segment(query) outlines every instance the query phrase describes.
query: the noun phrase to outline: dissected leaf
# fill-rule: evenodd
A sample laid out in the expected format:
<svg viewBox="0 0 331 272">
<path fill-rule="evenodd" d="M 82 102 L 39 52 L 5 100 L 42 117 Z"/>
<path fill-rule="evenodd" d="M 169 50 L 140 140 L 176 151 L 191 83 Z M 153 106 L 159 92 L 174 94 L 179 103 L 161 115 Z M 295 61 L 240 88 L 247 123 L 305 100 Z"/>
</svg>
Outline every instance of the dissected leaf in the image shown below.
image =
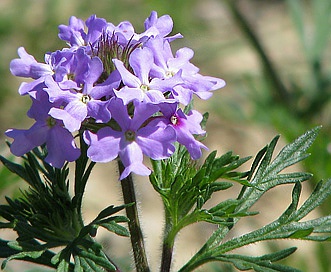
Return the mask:
<svg viewBox="0 0 331 272">
<path fill-rule="evenodd" d="M 227 255 L 228 252 L 246 245 L 260 241 L 279 239 L 300 239 L 320 241 L 331 239 L 331 217 L 324 217 L 302 222 L 302 218 L 321 204 L 331 193 L 331 179 L 324 182 L 320 182 L 312 193 L 302 205 L 298 207 L 302 187 L 301 182 L 308 180 L 312 175 L 308 173 L 281 173 L 281 171 L 294 164 L 299 162 L 309 156 L 306 152 L 315 139 L 320 128 L 316 128 L 307 132 L 283 148 L 273 160 L 272 159 L 278 137 L 275 137 L 270 144 L 260 151 L 254 161 L 248 178 L 254 186 L 244 186 L 237 200 L 230 200 L 224 201 L 207 211 L 215 216 L 229 216 L 231 224 L 220 225 L 219 229 L 211 236 L 205 244 L 180 271 L 189 271 L 207 262 L 219 260 L 231 263 L 239 269 L 243 270 L 268 271 L 298 271 L 293 268 L 287 267 L 277 264 L 273 264 L 271 258 L 282 254 L 286 257 L 287 251 L 282 251 L 258 257 L 252 257 L 237 255 Z M 235 215 L 245 216 L 254 203 L 268 190 L 272 189 L 273 187 L 289 183 L 295 183 L 292 194 L 292 202 L 282 215 L 274 221 L 254 231 L 228 240 L 224 243 L 223 239 L 229 230 L 233 228 L 240 217 L 236 217 Z"/>
<path fill-rule="evenodd" d="M 233 254 L 219 256 L 215 259 L 224 262 L 230 262 L 238 269 L 244 271 L 249 270 L 253 270 L 259 272 L 299 272 L 300 270 L 287 266 L 279 264 L 275 264 L 274 262 L 285 258 L 292 254 L 297 248 L 287 248 L 289 249 L 282 250 L 274 253 L 256 257 L 245 256 L 241 255 Z"/>
<path fill-rule="evenodd" d="M 129 237 L 130 235 L 130 234 L 126 227 L 124 227 L 120 225 L 115 222 L 111 222 L 107 223 L 103 223 L 99 225 L 101 226 L 107 229 L 107 230 L 117 234 L 117 235 Z"/>
</svg>

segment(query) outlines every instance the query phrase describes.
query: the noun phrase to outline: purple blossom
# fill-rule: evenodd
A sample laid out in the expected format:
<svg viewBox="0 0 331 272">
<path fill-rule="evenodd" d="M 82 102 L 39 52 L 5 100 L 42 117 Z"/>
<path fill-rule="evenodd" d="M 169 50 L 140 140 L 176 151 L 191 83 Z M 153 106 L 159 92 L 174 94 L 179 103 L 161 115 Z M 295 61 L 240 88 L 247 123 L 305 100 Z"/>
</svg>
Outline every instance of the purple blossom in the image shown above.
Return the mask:
<svg viewBox="0 0 331 272">
<path fill-rule="evenodd" d="M 53 52 L 45 55 L 45 63 L 40 63 L 35 60 L 32 56 L 27 53 L 23 47 L 18 49 L 18 53 L 21 59 L 15 59 L 11 61 L 10 66 L 11 73 L 17 76 L 25 77 L 35 79 L 34 81 L 30 82 L 23 82 L 20 87 L 19 90 L 20 95 L 24 95 L 28 94 L 34 98 L 36 98 L 36 93 L 44 88 L 44 84 L 45 78 L 52 76 L 60 85 L 64 87 L 71 88 L 77 86 L 77 83 L 69 79 L 71 75 L 78 75 L 75 71 L 77 68 L 77 60 L 75 63 L 75 55 L 71 52 L 67 50 Z"/>
<path fill-rule="evenodd" d="M 84 24 L 83 20 L 79 19 L 74 16 L 71 16 L 69 20 L 69 25 L 59 25 L 58 30 L 59 28 L 59 33 L 58 35 L 60 39 L 66 41 L 72 46 L 82 46 L 85 44 L 86 34 L 84 30 Z"/>
<path fill-rule="evenodd" d="M 166 158 L 170 156 L 174 151 L 176 147 L 172 144 L 175 140 L 175 131 L 170 127 L 164 127 L 152 126 L 145 123 L 152 115 L 158 111 L 158 106 L 145 102 L 135 103 L 134 116 L 131 118 L 128 113 L 127 108 L 120 99 L 111 99 L 109 106 L 113 117 L 121 128 L 121 132 L 108 127 L 101 128 L 96 134 L 86 131 L 84 135 L 85 140 L 89 147 L 87 153 L 91 160 L 97 162 L 108 162 L 119 156 L 125 168 L 119 179 L 127 177 L 132 172 L 141 175 L 149 175 L 151 171 L 143 163 L 143 154 L 153 159 L 158 160 Z"/>
<path fill-rule="evenodd" d="M 183 83 L 174 87 L 172 93 L 179 102 L 186 105 L 191 101 L 193 93 L 203 99 L 209 99 L 212 95 L 211 91 L 221 88 L 225 86 L 224 80 L 212 77 L 203 76 L 198 73 L 199 69 L 190 62 L 194 54 L 193 50 L 186 48 L 182 48 L 177 51 L 174 58 L 169 42 L 166 39 L 165 41 L 159 38 L 151 40 L 145 45 L 153 51 L 155 64 L 150 71 L 151 76 L 158 78 L 170 78 L 180 73 Z"/>
<path fill-rule="evenodd" d="M 106 30 L 106 33 L 110 36 L 115 35 L 116 37 L 117 42 L 122 46 L 126 46 L 131 39 L 132 41 L 134 36 L 138 34 L 136 34 L 134 28 L 130 22 L 128 21 L 123 21 L 116 26 L 111 23 L 108 23 Z"/>
<path fill-rule="evenodd" d="M 144 34 L 146 35 L 148 32 L 149 36 L 151 36 L 155 37 L 159 36 L 163 38 L 170 34 L 173 28 L 173 22 L 172 18 L 168 15 L 164 15 L 158 18 L 158 15 L 156 11 L 152 11 L 149 17 L 145 20 L 144 25 L 146 30 Z M 178 38 L 184 37 L 180 34 L 176 34 L 175 36 L 165 38 L 170 42 Z"/>
<path fill-rule="evenodd" d="M 46 144 L 48 153 L 44 161 L 57 168 L 61 168 L 66 161 L 75 161 L 80 155 L 80 150 L 75 145 L 74 139 L 71 133 L 63 127 L 61 122 L 48 115 L 49 109 L 55 106 L 48 101 L 47 94 L 40 92 L 38 95 L 38 100 L 32 98 L 32 105 L 28 113 L 29 116 L 37 121 L 27 130 L 13 129 L 9 129 L 5 132 L 6 136 L 14 139 L 14 140 L 10 148 L 12 153 L 17 156 L 21 156 L 30 151 L 36 147 Z"/>
<path fill-rule="evenodd" d="M 19 59 L 15 59 L 11 61 L 10 66 L 10 70 L 13 75 L 23 77 L 37 79 L 46 75 L 52 75 L 53 73 L 52 69 L 51 68 L 48 64 L 42 63 L 38 63 L 32 55 L 28 54 L 24 48 L 20 47 L 18 50 Z"/>
<path fill-rule="evenodd" d="M 154 78 L 150 79 L 150 71 L 153 65 L 154 58 L 153 53 L 149 48 L 138 48 L 130 54 L 129 62 L 133 72 L 133 74 L 126 69 L 121 61 L 114 59 L 113 61 L 120 75 L 125 86 L 120 90 L 114 93 L 115 95 L 123 100 L 124 104 L 127 104 L 135 99 L 139 101 L 145 101 L 153 103 L 158 103 L 167 102 L 163 94 L 163 93 L 170 90 L 175 86 L 182 82 L 179 77 L 174 77 L 170 79 Z"/>
<path fill-rule="evenodd" d="M 61 40 L 67 41 L 70 46 L 74 48 L 88 45 L 89 43 L 93 44 L 98 39 L 105 28 L 106 28 L 107 24 L 106 20 L 102 18 L 97 18 L 94 14 L 86 20 L 86 25 L 89 31 L 85 34 L 84 23 L 81 19 L 78 19 L 74 16 L 70 17 L 69 21 L 69 25 L 59 25 L 59 33 L 58 35 Z"/>
<path fill-rule="evenodd" d="M 191 158 L 195 160 L 201 158 L 202 153 L 200 148 L 209 149 L 199 141 L 194 138 L 194 135 L 204 135 L 206 132 L 202 129 L 200 124 L 203 118 L 199 112 L 195 110 L 191 110 L 187 115 L 175 104 L 164 104 L 160 105 L 163 116 L 158 118 L 154 122 L 158 125 L 171 126 L 175 130 L 176 134 L 176 138 L 177 142 L 185 146 L 189 152 L 191 156 Z"/>
<path fill-rule="evenodd" d="M 24 95 L 30 92 L 35 89 L 42 89 L 42 85 L 45 77 L 53 74 L 52 69 L 49 64 L 37 62 L 33 56 L 27 53 L 23 47 L 20 47 L 18 50 L 19 59 L 15 59 L 11 61 L 10 66 L 10 70 L 13 75 L 23 77 L 35 79 L 34 81 L 27 83 L 23 82 L 19 88 L 20 95 Z"/>
<path fill-rule="evenodd" d="M 101 98 L 112 91 L 112 86 L 108 86 L 95 88 L 94 84 L 100 76 L 103 70 L 103 66 L 101 61 L 98 57 L 90 58 L 86 56 L 85 61 L 80 61 L 79 69 L 84 71 L 80 73 L 81 77 L 78 82 L 84 82 L 82 89 L 65 90 L 61 89 L 55 81 L 50 76 L 46 79 L 45 83 L 47 87 L 45 90 L 48 93 L 50 102 L 57 102 L 65 105 L 63 109 L 57 108 L 52 108 L 49 113 L 53 117 L 57 119 L 62 120 L 66 128 L 71 132 L 77 131 L 81 127 L 81 123 L 88 117 L 94 118 L 97 122 L 101 122 L 105 123 L 109 121 L 111 116 L 109 111 L 107 108 L 108 101 L 100 101 Z"/>
</svg>

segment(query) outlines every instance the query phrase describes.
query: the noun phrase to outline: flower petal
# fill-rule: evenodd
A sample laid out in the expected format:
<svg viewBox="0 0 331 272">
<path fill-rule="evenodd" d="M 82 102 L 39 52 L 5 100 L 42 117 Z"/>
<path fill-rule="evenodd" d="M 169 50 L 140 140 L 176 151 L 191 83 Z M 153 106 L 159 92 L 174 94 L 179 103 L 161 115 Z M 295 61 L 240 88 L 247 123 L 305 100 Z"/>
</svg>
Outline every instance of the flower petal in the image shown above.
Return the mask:
<svg viewBox="0 0 331 272">
<path fill-rule="evenodd" d="M 115 131 L 108 127 L 106 127 L 101 129 L 95 134 L 89 131 L 84 131 L 84 140 L 89 146 L 87 151 L 87 155 L 92 161 L 97 162 L 101 162 L 105 163 L 114 160 L 118 156 L 119 150 L 119 144 L 121 133 Z"/>
</svg>

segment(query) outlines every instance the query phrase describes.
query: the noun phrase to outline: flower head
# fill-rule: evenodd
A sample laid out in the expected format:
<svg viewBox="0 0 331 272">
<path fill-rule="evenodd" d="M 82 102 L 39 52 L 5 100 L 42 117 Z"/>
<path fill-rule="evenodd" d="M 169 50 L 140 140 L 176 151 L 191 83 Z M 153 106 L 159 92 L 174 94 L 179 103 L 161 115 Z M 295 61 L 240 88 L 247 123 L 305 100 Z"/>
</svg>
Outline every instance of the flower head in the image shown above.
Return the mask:
<svg viewBox="0 0 331 272">
<path fill-rule="evenodd" d="M 18 50 L 19 58 L 11 61 L 10 68 L 13 75 L 33 79 L 22 83 L 19 89 L 20 95 L 29 95 L 33 102 L 27 116 L 35 120 L 35 124 L 27 130 L 9 129 L 5 135 L 14 139 L 11 149 L 14 154 L 20 156 L 37 146 L 46 144 L 48 151 L 47 161 L 56 167 L 61 167 L 65 161 L 72 161 L 77 159 L 80 153 L 73 140 L 77 135 L 83 138 L 88 146 L 87 156 L 94 162 L 108 162 L 118 158 L 122 161 L 125 168 L 120 178 L 122 179 L 131 173 L 142 175 L 150 175 L 150 170 L 143 162 L 144 155 L 155 160 L 168 158 L 175 150 L 175 141 L 185 146 L 193 159 L 198 159 L 202 154 L 201 149 L 206 147 L 194 136 L 205 134 L 200 125 L 203 116 L 195 110 L 183 113 L 182 107 L 190 104 L 194 96 L 204 99 L 211 97 L 213 91 L 226 85 L 222 79 L 200 75 L 198 68 L 191 61 L 194 54 L 193 50 L 185 47 L 172 54 L 171 43 L 178 38 L 182 38 L 181 34 L 170 35 L 173 29 L 173 21 L 169 15 L 159 16 L 154 10 L 144 22 L 145 31 L 137 34 L 131 22 L 125 21 L 115 25 L 93 14 L 85 22 L 73 16 L 69 19 L 69 25 L 59 25 L 59 38 L 67 42 L 67 47 L 45 54 L 45 63 L 39 63 L 21 47 Z"/>
</svg>

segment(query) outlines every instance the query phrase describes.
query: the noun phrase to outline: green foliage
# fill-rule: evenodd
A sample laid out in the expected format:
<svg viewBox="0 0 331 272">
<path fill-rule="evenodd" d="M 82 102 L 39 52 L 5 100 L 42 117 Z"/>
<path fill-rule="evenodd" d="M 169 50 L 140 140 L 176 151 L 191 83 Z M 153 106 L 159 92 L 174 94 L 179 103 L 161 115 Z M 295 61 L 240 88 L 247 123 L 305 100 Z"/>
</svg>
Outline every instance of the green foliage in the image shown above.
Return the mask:
<svg viewBox="0 0 331 272">
<path fill-rule="evenodd" d="M 0 223 L 0 228 L 6 228 L 14 230 L 18 236 L 16 241 L 10 241 L 0 240 L 0 257 L 6 258 L 2 264 L 3 269 L 10 260 L 17 259 L 34 262 L 55 268 L 59 271 L 105 271 L 113 271 L 117 269 L 115 265 L 105 254 L 102 250 L 102 246 L 93 239 L 99 227 L 103 227 L 109 231 L 122 236 L 129 236 L 128 230 L 120 224 L 128 221 L 126 217 L 114 214 L 124 209 L 127 205 L 115 206 L 110 206 L 101 211 L 94 220 L 85 225 L 81 214 L 82 198 L 86 183 L 92 170 L 94 163 L 88 164 L 85 154 L 86 148 L 82 147 L 83 154 L 76 163 L 75 188 L 76 195 L 72 198 L 69 193 L 69 170 L 66 164 L 62 169 L 54 168 L 44 162 L 45 150 L 36 149 L 23 157 L 24 161 L 22 165 L 14 163 L 1 156 L 0 159 L 7 168 L 29 184 L 29 188 L 21 193 L 21 197 L 14 199 L 6 197 L 7 204 L 0 206 L 0 216 L 5 220 Z M 50 250 L 59 247 L 63 248 L 57 254 Z"/>
<path fill-rule="evenodd" d="M 167 160 L 159 161 L 153 161 L 154 172 L 150 175 L 150 180 L 154 187 L 161 194 L 165 207 L 167 216 L 173 226 L 173 230 L 171 235 L 176 235 L 177 232 L 184 227 L 195 222 L 204 221 L 217 224 L 228 224 L 228 218 L 251 215 L 251 213 L 233 213 L 233 208 L 241 201 L 227 201 L 209 209 L 203 209 L 204 204 L 210 199 L 213 193 L 230 188 L 232 184 L 225 181 L 216 181 L 220 178 L 238 182 L 245 185 L 250 186 L 248 182 L 243 179 L 248 173 L 235 172 L 234 170 L 246 162 L 249 158 L 241 159 L 229 152 L 216 159 L 216 152 L 212 152 L 201 166 L 196 165 L 190 158 L 189 154 L 183 146 L 179 146 L 175 154 Z"/>
<path fill-rule="evenodd" d="M 285 169 L 305 159 L 308 155 L 307 150 L 313 143 L 319 131 L 318 127 L 307 132 L 285 147 L 274 158 L 274 152 L 279 136 L 275 137 L 270 143 L 258 153 L 253 162 L 249 172 L 237 172 L 236 169 L 248 160 L 248 158 L 240 159 L 231 153 L 227 153 L 216 159 L 216 153 L 212 152 L 201 166 L 191 162 L 187 151 L 180 147 L 175 156 L 168 160 L 157 162 L 153 162 L 154 172 L 150 177 L 152 184 L 162 197 L 167 217 L 166 223 L 164 245 L 173 246 L 176 234 L 184 227 L 195 222 L 204 221 L 219 225 L 217 229 L 198 252 L 182 267 L 181 272 L 193 270 L 203 264 L 213 261 L 219 261 L 233 264 L 238 270 L 271 271 L 298 271 L 298 270 L 275 262 L 287 257 L 294 252 L 296 248 L 291 248 L 260 256 L 254 257 L 235 254 L 229 254 L 232 250 L 261 241 L 281 239 L 295 239 L 317 241 L 327 241 L 331 239 L 331 215 L 307 221 L 302 221 L 306 215 L 319 206 L 331 193 L 331 179 L 317 184 L 316 188 L 302 205 L 298 207 L 302 183 L 310 178 L 311 174 L 302 172 L 282 173 Z M 292 202 L 280 217 L 269 224 L 249 233 L 223 241 L 231 229 L 235 227 L 237 222 L 244 217 L 257 214 L 249 210 L 266 191 L 283 184 L 295 184 L 292 194 Z M 231 184 L 223 179 L 240 183 L 243 187 L 237 198 L 225 200 L 210 209 L 203 209 L 204 205 L 214 192 L 230 188 Z"/>
</svg>

